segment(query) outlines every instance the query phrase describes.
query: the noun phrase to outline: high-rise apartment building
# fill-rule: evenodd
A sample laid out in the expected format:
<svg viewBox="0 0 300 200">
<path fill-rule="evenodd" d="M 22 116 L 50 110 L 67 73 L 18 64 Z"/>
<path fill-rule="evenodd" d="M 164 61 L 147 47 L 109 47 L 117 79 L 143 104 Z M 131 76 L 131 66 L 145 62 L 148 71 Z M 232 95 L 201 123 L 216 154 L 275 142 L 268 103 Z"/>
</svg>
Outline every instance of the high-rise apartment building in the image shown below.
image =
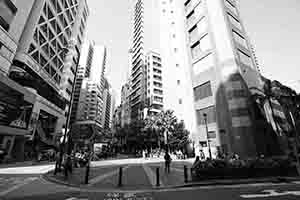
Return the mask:
<svg viewBox="0 0 300 200">
<path fill-rule="evenodd" d="M 146 79 L 146 92 L 147 90 L 146 99 L 146 107 L 144 110 L 144 118 L 148 115 L 156 114 L 160 113 L 163 109 L 163 100 L 164 102 L 163 95 L 163 70 L 162 61 L 160 55 L 160 54 L 151 51 L 146 54 L 145 73 Z"/>
<path fill-rule="evenodd" d="M 207 146 L 208 139 L 214 152 L 218 149 L 230 153 L 236 153 L 242 156 L 256 156 L 256 146 L 254 136 L 254 125 L 249 102 L 249 88 L 255 87 L 262 88 L 262 83 L 251 51 L 251 47 L 238 11 L 236 0 L 186 0 L 181 4 L 184 4 L 187 39 L 191 64 L 191 69 L 192 85 L 194 93 L 194 107 L 195 105 L 197 131 L 193 138 L 197 145 Z M 208 133 L 206 133 L 206 121 L 208 128 Z"/>
<path fill-rule="evenodd" d="M 102 118 L 103 120 L 103 108 L 104 104 L 103 100 L 104 80 L 104 75 L 106 64 L 106 47 L 99 45 L 95 45 L 93 41 L 86 40 L 83 44 L 82 51 L 79 63 L 78 71 L 76 79 L 74 97 L 71 114 L 71 124 L 77 123 L 84 124 L 92 125 L 100 132 L 103 127 Z"/>
<path fill-rule="evenodd" d="M 57 137 L 62 131 L 62 128 L 66 121 L 65 112 L 68 108 L 68 104 L 70 100 L 76 68 L 76 59 L 80 51 L 81 41 L 85 31 L 85 26 L 89 11 L 87 6 L 86 1 L 70 0 L 32 0 L 24 1 L 6 0 L 0 2 L 1 14 L 1 32 L 5 31 L 7 33 L 1 35 L 0 47 L 3 54 L 1 52 L 1 71 L 12 79 L 4 78 L 10 85 L 19 91 L 20 98 L 14 97 L 12 103 L 17 100 L 16 112 L 8 111 L 9 117 L 15 121 L 8 123 L 8 127 L 5 134 L 13 136 L 10 139 L 6 137 L 2 140 L 9 142 L 8 152 L 12 152 L 11 157 L 21 159 L 24 149 L 24 136 L 29 136 L 29 139 L 35 139 L 38 137 L 31 137 L 37 132 L 41 139 L 35 142 L 36 149 L 44 146 L 41 144 L 56 145 Z M 21 133 L 15 130 L 15 134 L 10 135 L 10 126 L 21 127 L 28 133 Z M 19 155 L 14 155 L 13 150 L 15 147 L 21 148 L 16 151 Z M 20 105 L 20 99 L 24 99 L 27 103 Z M 6 57 L 4 61 L 2 56 Z"/>
<path fill-rule="evenodd" d="M 169 109 L 174 110 L 177 117 L 181 120 L 185 121 L 188 129 L 192 131 L 193 116 L 189 114 L 193 111 L 192 90 L 189 86 L 191 82 L 188 66 L 189 62 L 189 57 L 188 57 L 184 31 L 185 25 L 182 17 L 184 13 L 179 6 L 180 2 L 176 1 L 174 5 L 169 1 L 155 0 L 151 1 L 141 0 L 137 0 L 133 2 L 133 42 L 132 47 L 131 90 L 132 88 L 131 103 L 131 113 L 133 120 L 136 116 L 145 117 L 145 109 L 149 108 L 150 104 L 155 102 L 152 107 L 155 113 L 163 109 Z M 151 54 L 156 55 L 158 61 L 153 63 Z"/>
</svg>

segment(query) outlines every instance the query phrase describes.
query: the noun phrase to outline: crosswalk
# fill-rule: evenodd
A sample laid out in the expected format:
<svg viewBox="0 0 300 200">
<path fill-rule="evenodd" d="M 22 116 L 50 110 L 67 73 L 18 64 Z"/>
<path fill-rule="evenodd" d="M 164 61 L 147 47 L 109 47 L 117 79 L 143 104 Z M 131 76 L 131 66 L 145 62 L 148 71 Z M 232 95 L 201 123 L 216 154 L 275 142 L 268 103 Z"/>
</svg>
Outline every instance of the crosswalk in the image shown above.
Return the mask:
<svg viewBox="0 0 300 200">
<path fill-rule="evenodd" d="M 54 169 L 54 165 L 42 165 L 38 166 L 35 166 L 19 167 L 1 168 L 0 170 L 0 174 L 43 174 L 48 172 Z"/>
<path fill-rule="evenodd" d="M 17 189 L 38 179 L 38 177 L 0 177 L 0 197 L 5 195 Z"/>
</svg>

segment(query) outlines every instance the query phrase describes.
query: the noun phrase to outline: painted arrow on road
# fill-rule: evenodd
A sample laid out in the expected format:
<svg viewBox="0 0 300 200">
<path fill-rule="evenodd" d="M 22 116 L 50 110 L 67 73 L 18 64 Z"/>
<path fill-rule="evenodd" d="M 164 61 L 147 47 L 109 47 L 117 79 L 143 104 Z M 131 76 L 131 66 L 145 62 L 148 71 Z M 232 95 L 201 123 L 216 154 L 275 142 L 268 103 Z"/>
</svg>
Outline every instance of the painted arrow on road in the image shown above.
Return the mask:
<svg viewBox="0 0 300 200">
<path fill-rule="evenodd" d="M 300 191 L 292 191 L 280 192 L 276 192 L 276 190 L 265 190 L 261 192 L 266 194 L 252 194 L 240 195 L 240 197 L 245 198 L 264 198 L 271 197 L 284 196 L 291 195 L 296 196 L 300 196 Z"/>
</svg>

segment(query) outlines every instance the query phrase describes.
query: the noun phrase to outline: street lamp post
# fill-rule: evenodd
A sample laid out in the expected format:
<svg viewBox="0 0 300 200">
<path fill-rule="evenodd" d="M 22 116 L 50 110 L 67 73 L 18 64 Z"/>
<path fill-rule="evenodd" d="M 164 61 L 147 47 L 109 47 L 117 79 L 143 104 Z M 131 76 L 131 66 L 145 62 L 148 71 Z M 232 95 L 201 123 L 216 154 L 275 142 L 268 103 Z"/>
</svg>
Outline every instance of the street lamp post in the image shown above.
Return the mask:
<svg viewBox="0 0 300 200">
<path fill-rule="evenodd" d="M 207 115 L 205 112 L 203 115 L 205 123 L 207 138 L 207 142 L 209 153 L 210 160 L 212 160 L 212 156 L 210 144 L 209 137 L 208 128 L 207 119 Z"/>
</svg>

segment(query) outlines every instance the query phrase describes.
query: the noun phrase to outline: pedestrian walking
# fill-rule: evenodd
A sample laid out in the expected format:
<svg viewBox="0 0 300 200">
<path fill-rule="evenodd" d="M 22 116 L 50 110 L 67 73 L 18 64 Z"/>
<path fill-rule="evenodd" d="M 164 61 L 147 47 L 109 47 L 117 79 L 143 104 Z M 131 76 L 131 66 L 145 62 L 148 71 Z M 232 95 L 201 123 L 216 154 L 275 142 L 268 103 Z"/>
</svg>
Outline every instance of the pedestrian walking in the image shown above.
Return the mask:
<svg viewBox="0 0 300 200">
<path fill-rule="evenodd" d="M 200 151 L 200 159 L 201 161 L 205 161 L 205 155 L 202 149 Z"/>
<path fill-rule="evenodd" d="M 54 174 L 55 176 L 58 171 L 59 173 L 61 169 L 60 168 L 60 153 L 58 150 L 55 154 L 55 167 Z"/>
<path fill-rule="evenodd" d="M 165 161 L 165 171 L 166 173 L 170 173 L 170 165 L 172 160 L 170 154 L 167 152 L 166 152 L 164 157 Z"/>
</svg>

